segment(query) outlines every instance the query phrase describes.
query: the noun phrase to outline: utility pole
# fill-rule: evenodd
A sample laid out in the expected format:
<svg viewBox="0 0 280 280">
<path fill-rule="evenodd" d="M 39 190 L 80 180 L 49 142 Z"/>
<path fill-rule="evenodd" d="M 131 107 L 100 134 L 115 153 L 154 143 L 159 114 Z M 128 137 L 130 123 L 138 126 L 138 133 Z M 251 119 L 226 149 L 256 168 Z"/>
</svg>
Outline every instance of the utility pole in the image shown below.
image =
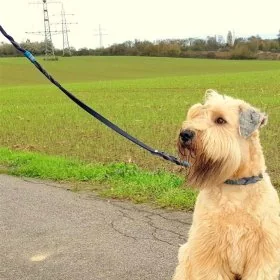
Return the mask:
<svg viewBox="0 0 280 280">
<path fill-rule="evenodd" d="M 103 48 L 103 36 L 105 35 L 109 35 L 102 32 L 101 24 L 99 24 L 98 33 L 94 34 L 95 36 L 99 36 L 99 41 L 100 49 Z"/>
<path fill-rule="evenodd" d="M 49 14 L 48 13 L 47 0 L 42 0 L 42 2 L 33 2 L 29 4 L 43 4 L 44 25 L 44 30 L 45 54 L 45 60 L 58 60 L 56 56 L 55 57 L 54 46 L 52 40 L 52 32 L 50 28 Z M 41 34 L 44 32 L 40 31 L 36 31 L 38 32 L 27 32 L 25 33 L 34 34 Z M 48 2 L 51 3 L 62 3 L 60 2 Z"/>
</svg>

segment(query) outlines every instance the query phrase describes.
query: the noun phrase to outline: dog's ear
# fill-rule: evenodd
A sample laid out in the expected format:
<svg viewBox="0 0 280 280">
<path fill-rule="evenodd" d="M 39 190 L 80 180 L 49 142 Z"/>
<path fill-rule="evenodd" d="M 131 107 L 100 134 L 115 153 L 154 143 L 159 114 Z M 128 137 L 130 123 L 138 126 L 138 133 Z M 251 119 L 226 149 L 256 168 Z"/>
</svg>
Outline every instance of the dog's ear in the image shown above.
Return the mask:
<svg viewBox="0 0 280 280">
<path fill-rule="evenodd" d="M 203 104 L 209 103 L 224 102 L 226 100 L 230 99 L 230 97 L 223 95 L 212 89 L 207 89 L 209 90 L 206 90 Z"/>
<path fill-rule="evenodd" d="M 204 101 L 206 102 L 207 101 L 210 99 L 215 98 L 221 98 L 222 96 L 216 91 L 212 89 L 207 89 L 205 93 Z"/>
<path fill-rule="evenodd" d="M 263 113 L 257 111 L 253 108 L 249 108 L 247 109 L 240 109 L 239 118 L 239 127 L 240 135 L 246 138 L 250 137 L 254 131 L 263 126 L 266 125 L 267 121 L 267 115 Z"/>
</svg>

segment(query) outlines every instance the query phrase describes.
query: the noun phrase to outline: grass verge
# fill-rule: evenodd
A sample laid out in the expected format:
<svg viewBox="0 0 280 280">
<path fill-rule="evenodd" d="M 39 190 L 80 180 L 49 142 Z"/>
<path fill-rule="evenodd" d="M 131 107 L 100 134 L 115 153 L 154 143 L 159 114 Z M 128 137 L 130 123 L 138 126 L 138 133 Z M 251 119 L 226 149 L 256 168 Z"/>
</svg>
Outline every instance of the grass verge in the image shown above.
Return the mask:
<svg viewBox="0 0 280 280">
<path fill-rule="evenodd" d="M 261 130 L 261 140 L 264 150 L 268 170 L 274 185 L 280 187 L 280 140 L 278 136 L 280 113 L 280 63 L 276 61 L 236 61 L 133 57 L 75 57 L 58 60 L 60 62 L 42 62 L 53 75 L 84 102 L 137 138 L 155 148 L 177 154 L 176 141 L 178 132 L 190 106 L 203 100 L 204 91 L 209 87 L 229 95 L 243 99 L 270 115 L 268 125 Z M 14 150 L 30 151 L 52 155 L 64 156 L 68 158 L 76 158 L 85 162 L 110 164 L 114 162 L 131 162 L 146 170 L 164 169 L 172 173 L 174 166 L 149 154 L 121 137 L 92 118 L 62 94 L 43 77 L 32 65 L 22 58 L 8 59 L 0 59 L 3 75 L 0 75 L 0 147 L 7 147 Z"/>
<path fill-rule="evenodd" d="M 191 210 L 194 206 L 196 195 L 194 191 L 188 188 L 183 188 L 183 178 L 176 175 L 161 171 L 153 172 L 143 170 L 132 164 L 119 163 L 111 164 L 89 164 L 76 160 L 70 160 L 63 157 L 45 155 L 31 152 L 14 151 L 6 148 L 0 148 L 0 172 L 12 175 L 52 180 L 57 181 L 65 181 L 70 183 L 75 183 L 74 191 L 78 191 L 85 190 L 90 191 L 97 190 L 100 195 L 107 197 L 132 200 L 134 202 L 139 203 L 150 202 L 161 207 L 171 207 L 177 209 L 184 209 Z M 87 182 L 86 187 L 83 183 Z M 98 183 L 98 188 L 95 187 Z"/>
</svg>

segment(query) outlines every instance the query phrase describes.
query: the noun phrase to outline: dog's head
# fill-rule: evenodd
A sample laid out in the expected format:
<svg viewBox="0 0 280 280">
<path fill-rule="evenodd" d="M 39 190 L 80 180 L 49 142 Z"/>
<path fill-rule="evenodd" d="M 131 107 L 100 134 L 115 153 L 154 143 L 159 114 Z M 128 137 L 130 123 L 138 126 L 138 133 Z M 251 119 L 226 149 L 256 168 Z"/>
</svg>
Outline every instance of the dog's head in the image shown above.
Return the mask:
<svg viewBox="0 0 280 280">
<path fill-rule="evenodd" d="M 191 184 L 200 187 L 211 184 L 218 183 L 222 183 L 226 180 L 233 177 L 242 168 L 252 160 L 252 153 L 256 153 L 255 148 L 260 149 L 259 142 L 258 131 L 260 127 L 266 124 L 267 120 L 267 116 L 244 101 L 219 94 L 212 90 L 207 90 L 205 96 L 205 100 L 203 104 L 196 104 L 191 107 L 188 112 L 186 121 L 183 122 L 178 139 L 178 147 L 180 156 L 192 164 L 189 170 L 188 178 Z"/>
</svg>

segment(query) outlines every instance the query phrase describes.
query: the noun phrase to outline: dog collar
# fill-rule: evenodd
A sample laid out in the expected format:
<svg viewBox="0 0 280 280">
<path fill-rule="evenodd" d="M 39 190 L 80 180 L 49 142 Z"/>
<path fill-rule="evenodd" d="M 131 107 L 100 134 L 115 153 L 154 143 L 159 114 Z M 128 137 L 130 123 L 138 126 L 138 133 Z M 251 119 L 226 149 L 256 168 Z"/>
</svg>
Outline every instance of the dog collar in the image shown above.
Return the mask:
<svg viewBox="0 0 280 280">
<path fill-rule="evenodd" d="M 234 180 L 230 179 L 229 179 L 224 182 L 225 184 L 234 185 L 245 185 L 257 183 L 259 181 L 263 179 L 263 175 L 261 174 L 257 175 L 259 176 L 246 177 Z"/>
</svg>

